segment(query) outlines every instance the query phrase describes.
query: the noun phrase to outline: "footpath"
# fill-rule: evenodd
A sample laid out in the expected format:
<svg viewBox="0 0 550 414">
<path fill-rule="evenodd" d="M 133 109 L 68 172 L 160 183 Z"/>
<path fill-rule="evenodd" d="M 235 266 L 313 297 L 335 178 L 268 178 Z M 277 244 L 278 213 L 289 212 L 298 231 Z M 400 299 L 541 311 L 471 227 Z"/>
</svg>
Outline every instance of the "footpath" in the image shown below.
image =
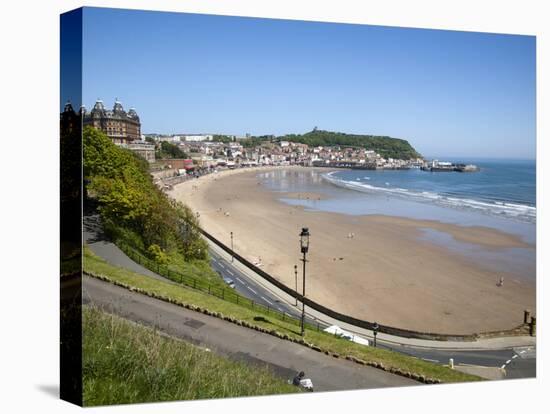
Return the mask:
<svg viewBox="0 0 550 414">
<path fill-rule="evenodd" d="M 297 344 L 243 327 L 172 304 L 101 281 L 97 279 L 85 276 L 83 280 L 83 303 L 90 303 L 106 311 L 141 324 L 149 326 L 167 335 L 185 340 L 208 350 L 235 360 L 262 367 L 268 365 L 275 374 L 282 378 L 291 379 L 298 371 L 305 371 L 308 378 L 312 379 L 316 391 L 331 391 L 419 385 L 419 382 L 372 367 L 360 365 L 344 359 L 337 359 Z"/>
</svg>

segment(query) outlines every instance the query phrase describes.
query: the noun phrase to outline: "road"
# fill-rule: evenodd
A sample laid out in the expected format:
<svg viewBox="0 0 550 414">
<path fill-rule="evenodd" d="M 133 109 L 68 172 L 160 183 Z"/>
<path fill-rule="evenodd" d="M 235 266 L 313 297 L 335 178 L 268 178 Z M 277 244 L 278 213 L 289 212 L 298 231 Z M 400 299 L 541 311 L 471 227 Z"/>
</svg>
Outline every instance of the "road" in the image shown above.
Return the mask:
<svg viewBox="0 0 550 414">
<path fill-rule="evenodd" d="M 453 359 L 455 365 L 477 365 L 487 367 L 504 368 L 506 372 L 505 378 L 525 378 L 536 377 L 536 355 L 533 347 L 521 347 L 497 350 L 466 350 L 426 348 L 402 345 L 378 339 L 377 346 L 419 358 L 431 362 L 445 365 L 449 363 L 449 359 Z M 269 283 L 250 276 L 250 273 L 242 270 L 242 266 L 235 262 L 231 262 L 230 256 L 221 252 L 211 244 L 210 252 L 214 269 L 223 277 L 228 277 L 236 281 L 236 288 L 239 292 L 256 301 L 262 302 L 262 298 L 267 298 L 271 303 L 275 303 L 286 312 L 299 317 L 300 313 L 297 308 L 288 303 L 288 299 L 278 293 L 276 289 L 270 289 Z M 306 308 L 306 320 L 314 324 L 319 323 L 322 328 L 330 325 L 310 314 Z M 523 354 L 519 352 L 526 350 Z"/>
<path fill-rule="evenodd" d="M 253 365 L 268 365 L 275 374 L 285 379 L 290 379 L 299 371 L 305 371 L 306 377 L 311 378 L 316 391 L 330 391 L 420 385 L 418 382 L 374 368 L 331 357 L 303 346 L 246 328 L 175 305 L 124 289 L 109 283 L 85 276 L 83 280 L 83 303 L 92 304 L 106 311 L 147 326 L 153 327 L 171 336 L 180 338 L 202 347 L 235 360 L 241 360 Z"/>
<path fill-rule="evenodd" d="M 256 302 L 293 316 L 298 319 L 301 317 L 301 302 L 290 304 L 284 301 L 263 285 L 259 284 L 238 268 L 232 265 L 231 261 L 227 261 L 214 251 L 210 250 L 211 264 L 213 269 L 220 274 L 220 276 L 232 279 L 235 283 L 235 290 L 242 295 Z M 319 325 L 320 330 L 328 327 L 328 324 L 306 314 L 305 321 L 315 326 Z"/>
<path fill-rule="evenodd" d="M 536 354 L 534 346 L 512 348 L 508 349 L 466 350 L 428 348 L 396 344 L 379 338 L 377 342 L 378 346 L 439 364 L 448 364 L 451 357 L 455 364 L 476 365 L 488 367 L 503 368 L 506 373 L 505 378 L 531 378 L 536 376 Z M 299 318 L 301 314 L 301 308 L 296 306 L 293 298 L 291 300 L 260 277 L 254 277 L 236 260 L 232 263 L 229 255 L 210 243 L 211 266 L 223 277 L 234 279 L 236 290 L 243 295 L 257 302 L 277 309 Z M 134 262 L 129 258 L 115 245 L 105 239 L 101 232 L 101 228 L 97 216 L 85 216 L 83 237 L 93 252 L 111 264 L 129 269 L 167 282 L 172 282 Z M 314 325 L 318 323 L 321 329 L 329 324 L 310 312 L 306 306 L 306 321 Z M 355 333 L 360 333 L 349 329 Z"/>
<path fill-rule="evenodd" d="M 505 370 L 504 379 L 531 378 L 536 377 L 536 353 L 534 347 L 523 347 L 501 350 L 472 350 L 464 351 L 450 350 L 422 349 L 410 347 L 397 347 L 392 345 L 388 345 L 381 343 L 381 347 L 419 358 L 427 361 L 444 365 L 449 363 L 449 359 L 453 359 L 455 365 L 471 365 L 487 367 L 501 368 Z"/>
</svg>

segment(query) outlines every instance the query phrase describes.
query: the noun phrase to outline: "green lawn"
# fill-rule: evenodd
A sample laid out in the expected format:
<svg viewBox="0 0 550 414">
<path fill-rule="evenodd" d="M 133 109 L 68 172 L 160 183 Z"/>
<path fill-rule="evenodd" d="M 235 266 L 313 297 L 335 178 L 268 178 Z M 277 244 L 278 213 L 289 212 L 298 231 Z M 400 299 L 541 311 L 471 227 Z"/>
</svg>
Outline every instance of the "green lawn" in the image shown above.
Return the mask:
<svg viewBox="0 0 550 414">
<path fill-rule="evenodd" d="M 131 259 L 152 271 L 176 282 L 186 281 L 187 284 L 191 284 L 191 280 L 195 280 L 203 289 L 208 289 L 208 285 L 213 289 L 219 290 L 227 287 L 218 273 L 212 269 L 208 261 L 202 260 L 185 260 L 181 254 L 174 251 L 166 254 L 167 260 L 166 264 L 161 265 L 146 257 L 143 253 L 132 247 L 127 243 L 121 240 L 116 240 L 115 244 L 128 255 Z"/>
<path fill-rule="evenodd" d="M 285 339 L 296 340 L 301 338 L 299 326 L 295 320 L 288 320 L 284 321 L 262 309 L 252 309 L 229 302 L 197 290 L 164 282 L 120 268 L 112 266 L 96 256 L 86 247 L 84 251 L 84 270 L 88 273 L 98 276 L 109 281 L 167 301 L 200 310 L 206 309 L 210 311 L 219 313 L 221 317 L 228 316 L 246 325 L 259 327 L 283 335 Z M 443 382 L 455 382 L 476 381 L 483 380 L 479 377 L 462 373 L 450 368 L 398 353 L 377 348 L 363 346 L 314 329 L 306 329 L 305 341 L 318 347 L 321 351 L 336 354 L 343 358 L 347 356 L 353 357 L 372 365 L 381 365 L 387 369 L 398 369 L 402 372 L 409 372 Z"/>
<path fill-rule="evenodd" d="M 190 344 L 170 337 L 163 336 L 152 330 L 112 315 L 104 313 L 96 308 L 83 307 L 83 386 L 85 406 L 213 398 L 266 395 L 299 392 L 298 388 L 288 384 L 286 380 L 276 377 L 268 368 L 251 367 L 243 363 L 232 361 Z"/>
</svg>

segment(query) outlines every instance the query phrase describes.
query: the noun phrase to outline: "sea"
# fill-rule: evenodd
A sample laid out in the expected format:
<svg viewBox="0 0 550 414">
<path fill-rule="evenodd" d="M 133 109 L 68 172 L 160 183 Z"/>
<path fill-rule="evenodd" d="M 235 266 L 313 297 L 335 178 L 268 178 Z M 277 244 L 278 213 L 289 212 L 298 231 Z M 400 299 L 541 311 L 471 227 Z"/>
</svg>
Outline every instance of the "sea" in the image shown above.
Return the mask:
<svg viewBox="0 0 550 414">
<path fill-rule="evenodd" d="M 491 264 L 495 267 L 504 270 L 515 270 L 535 275 L 536 217 L 536 162 L 532 160 L 505 160 L 440 158 L 446 161 L 476 164 L 481 169 L 476 172 L 429 172 L 418 169 L 400 170 L 354 170 L 294 169 L 263 172 L 259 174 L 260 181 L 273 192 L 282 192 L 280 200 L 291 205 L 302 205 L 306 210 L 333 212 L 352 215 L 383 215 L 425 220 L 433 220 L 463 226 L 484 226 L 519 236 L 524 241 L 531 244 L 533 248 L 516 248 L 497 251 L 479 249 L 479 245 L 458 242 L 448 234 L 426 228 L 422 236 L 424 240 L 446 245 L 450 249 Z M 306 192 L 322 194 L 321 198 L 300 199 L 284 197 L 284 192 Z"/>
</svg>

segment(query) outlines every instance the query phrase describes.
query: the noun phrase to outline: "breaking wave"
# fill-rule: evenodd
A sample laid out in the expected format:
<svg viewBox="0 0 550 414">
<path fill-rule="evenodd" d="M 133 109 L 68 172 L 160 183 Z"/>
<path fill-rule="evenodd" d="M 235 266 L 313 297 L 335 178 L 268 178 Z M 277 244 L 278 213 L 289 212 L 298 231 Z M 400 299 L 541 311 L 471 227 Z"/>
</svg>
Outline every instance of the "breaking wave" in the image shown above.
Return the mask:
<svg viewBox="0 0 550 414">
<path fill-rule="evenodd" d="M 522 204 L 495 200 L 479 200 L 467 198 L 461 198 L 453 195 L 436 193 L 427 191 L 414 191 L 403 188 L 393 187 L 389 186 L 389 183 L 385 183 L 385 187 L 376 186 L 360 181 L 348 181 L 334 177 L 335 171 L 321 175 L 324 180 L 336 186 L 360 192 L 397 197 L 419 202 L 432 203 L 445 207 L 474 211 L 495 216 L 506 217 L 530 223 L 536 223 L 536 207 Z"/>
</svg>

